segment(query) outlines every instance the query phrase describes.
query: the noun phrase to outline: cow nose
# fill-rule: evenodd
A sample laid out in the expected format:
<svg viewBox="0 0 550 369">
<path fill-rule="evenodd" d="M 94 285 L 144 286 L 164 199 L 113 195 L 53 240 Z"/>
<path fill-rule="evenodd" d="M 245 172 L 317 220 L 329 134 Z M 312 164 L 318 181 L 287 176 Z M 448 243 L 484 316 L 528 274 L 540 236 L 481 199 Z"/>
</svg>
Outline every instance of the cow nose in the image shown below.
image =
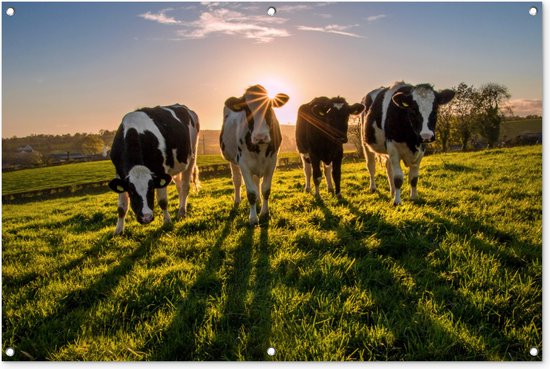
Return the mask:
<svg viewBox="0 0 550 369">
<path fill-rule="evenodd" d="M 142 224 L 147 224 L 153 221 L 153 215 L 151 214 L 144 214 L 141 218 Z"/>
<path fill-rule="evenodd" d="M 434 135 L 433 133 L 429 132 L 424 132 L 426 133 L 421 133 L 420 135 L 424 142 L 429 142 L 433 141 Z"/>
<path fill-rule="evenodd" d="M 269 135 L 260 134 L 253 136 L 253 143 L 256 144 L 265 144 L 270 142 L 270 138 Z"/>
</svg>

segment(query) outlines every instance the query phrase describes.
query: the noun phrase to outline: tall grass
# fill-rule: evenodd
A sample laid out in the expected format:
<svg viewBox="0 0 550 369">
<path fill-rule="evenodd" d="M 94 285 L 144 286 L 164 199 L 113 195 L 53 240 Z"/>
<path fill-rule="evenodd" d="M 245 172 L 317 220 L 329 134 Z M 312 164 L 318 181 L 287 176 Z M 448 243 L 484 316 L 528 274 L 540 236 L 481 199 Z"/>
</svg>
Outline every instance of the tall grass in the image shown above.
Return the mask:
<svg viewBox="0 0 550 369">
<path fill-rule="evenodd" d="M 116 221 L 116 194 L 108 193 L 3 205 L 2 291 L 3 295 L 3 353 L 7 347 L 15 348 L 16 356 L 4 360 L 46 359 L 51 360 L 542 360 L 542 148 L 531 147 L 436 155 L 424 159 L 419 184 L 420 199 L 412 203 L 405 194 L 402 207 L 392 207 L 387 181 L 381 168 L 377 173 L 379 193 L 369 194 L 365 164 L 349 163 L 343 166 L 343 200 L 336 200 L 323 188 L 319 200 L 303 192 L 302 170 L 276 171 L 271 199 L 271 218 L 252 230 L 247 225 L 247 203 L 233 209 L 230 177 L 204 181 L 201 192 L 190 197 L 189 217 L 165 228 L 160 217 L 146 227 L 130 218 L 124 237 L 111 237 Z M 177 195 L 170 187 L 170 212 L 176 213 Z M 529 356 L 531 346 L 541 350 L 537 357 Z M 267 355 L 268 346 L 277 349 L 274 357 Z"/>
</svg>

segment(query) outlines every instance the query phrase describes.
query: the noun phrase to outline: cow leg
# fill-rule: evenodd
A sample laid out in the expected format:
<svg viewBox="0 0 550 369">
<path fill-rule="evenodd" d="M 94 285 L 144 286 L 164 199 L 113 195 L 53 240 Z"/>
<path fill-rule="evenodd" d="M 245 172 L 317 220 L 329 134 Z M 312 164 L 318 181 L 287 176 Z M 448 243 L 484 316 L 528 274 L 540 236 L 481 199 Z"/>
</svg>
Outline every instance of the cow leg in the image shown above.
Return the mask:
<svg viewBox="0 0 550 369">
<path fill-rule="evenodd" d="M 162 211 L 163 212 L 164 222 L 165 225 L 171 223 L 171 219 L 169 214 L 168 211 L 168 199 L 167 188 L 165 187 L 163 188 L 158 188 L 157 190 L 158 204 Z"/>
<path fill-rule="evenodd" d="M 310 192 L 311 190 L 311 181 L 312 171 L 311 164 L 308 158 L 303 154 L 300 154 L 303 163 L 305 178 L 305 192 Z"/>
<path fill-rule="evenodd" d="M 364 151 L 367 161 L 367 168 L 369 173 L 370 179 L 370 192 L 373 193 L 376 191 L 375 177 L 376 167 L 376 158 L 375 153 L 371 151 L 365 146 L 364 147 Z"/>
<path fill-rule="evenodd" d="M 193 168 L 192 166 L 185 171 L 173 177 L 174 179 L 179 196 L 179 201 L 178 218 L 182 218 L 186 217 L 187 213 L 187 199 L 190 189 L 190 185 Z"/>
<path fill-rule="evenodd" d="M 322 175 L 320 166 L 321 164 L 319 159 L 311 157 L 311 162 L 313 174 L 313 179 L 315 187 L 315 191 L 314 194 L 315 196 L 319 196 L 319 186 L 321 182 L 322 178 Z"/>
<path fill-rule="evenodd" d="M 385 159 L 385 161 L 386 169 L 388 181 L 390 187 L 390 191 L 392 198 L 395 194 L 395 190 L 393 174 L 392 166 L 389 157 Z"/>
<path fill-rule="evenodd" d="M 118 217 L 117 224 L 116 228 L 114 232 L 114 235 L 118 235 L 123 233 L 124 229 L 125 218 L 128 210 L 129 197 L 127 192 L 122 192 L 124 193 L 119 193 L 118 198 Z"/>
<path fill-rule="evenodd" d="M 337 155 L 333 161 L 332 164 L 332 176 L 334 181 L 335 189 L 335 194 L 337 198 L 341 198 L 341 168 L 343 152 L 342 154 Z"/>
<path fill-rule="evenodd" d="M 334 193 L 334 189 L 332 181 L 332 179 L 334 176 L 333 167 L 333 163 L 324 166 L 324 172 L 327 183 L 328 190 L 330 193 Z"/>
<path fill-rule="evenodd" d="M 411 165 L 409 171 L 409 183 L 411 188 L 410 191 L 410 198 L 414 200 L 417 196 L 417 185 L 419 174 L 419 165 Z"/>
<path fill-rule="evenodd" d="M 257 185 L 256 187 L 256 182 L 249 170 L 245 168 L 241 168 L 242 176 L 244 180 L 247 191 L 247 196 L 250 207 L 249 219 L 249 223 L 252 227 L 259 222 L 256 207 L 259 196 L 259 191 Z"/>
<path fill-rule="evenodd" d="M 231 166 L 232 179 L 234 186 L 234 201 L 235 205 L 239 205 L 241 201 L 241 194 L 242 176 L 241 171 L 238 165 L 231 163 L 230 168 Z"/>
<path fill-rule="evenodd" d="M 394 195 L 394 205 L 398 205 L 401 204 L 401 188 L 403 181 L 404 175 L 400 163 L 400 158 L 399 153 L 393 152 L 389 154 L 389 159 L 391 168 L 393 175 L 393 183 L 395 192 Z"/>
<path fill-rule="evenodd" d="M 272 181 L 274 169 L 274 166 L 272 170 L 263 177 L 261 188 L 263 201 L 260 213 L 260 218 L 268 217 L 269 215 L 268 201 L 269 199 Z"/>
</svg>

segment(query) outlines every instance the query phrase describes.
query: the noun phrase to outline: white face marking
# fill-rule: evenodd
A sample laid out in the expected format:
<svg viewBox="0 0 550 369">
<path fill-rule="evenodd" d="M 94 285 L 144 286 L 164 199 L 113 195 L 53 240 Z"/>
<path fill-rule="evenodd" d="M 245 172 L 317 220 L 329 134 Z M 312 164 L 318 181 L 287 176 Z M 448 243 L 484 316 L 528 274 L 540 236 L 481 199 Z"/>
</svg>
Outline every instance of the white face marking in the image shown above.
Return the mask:
<svg viewBox="0 0 550 369">
<path fill-rule="evenodd" d="M 254 128 L 252 134 L 252 143 L 256 143 L 255 140 L 259 138 L 264 139 L 268 139 L 266 143 L 270 141 L 269 128 L 266 119 L 266 115 L 270 113 L 269 106 L 269 98 L 265 95 L 251 93 L 245 95 L 245 101 L 249 108 L 252 113 L 254 122 Z"/>
<path fill-rule="evenodd" d="M 434 132 L 428 128 L 428 121 L 433 109 L 433 104 L 435 99 L 435 95 L 433 91 L 428 89 L 414 89 L 412 95 L 413 99 L 417 104 L 421 115 L 423 119 L 421 132 L 420 133 L 420 137 L 429 139 L 434 136 Z"/>
<path fill-rule="evenodd" d="M 334 103 L 333 105 L 336 109 L 341 110 L 344 105 L 344 103 Z"/>
<path fill-rule="evenodd" d="M 152 179 L 152 175 L 150 170 L 146 166 L 136 165 L 130 171 L 128 175 L 128 179 L 130 183 L 134 185 L 137 193 L 141 198 L 143 203 L 143 208 L 142 212 L 145 216 L 145 214 L 152 214 L 152 209 L 149 208 L 147 202 L 147 194 L 149 183 Z"/>
</svg>

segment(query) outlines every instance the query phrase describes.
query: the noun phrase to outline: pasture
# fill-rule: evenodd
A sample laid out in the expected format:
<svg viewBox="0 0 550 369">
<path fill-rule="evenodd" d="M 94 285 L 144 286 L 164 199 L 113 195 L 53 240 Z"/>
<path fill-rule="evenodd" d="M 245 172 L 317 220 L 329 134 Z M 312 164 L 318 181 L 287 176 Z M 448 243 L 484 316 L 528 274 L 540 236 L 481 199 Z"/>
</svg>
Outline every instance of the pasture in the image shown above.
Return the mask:
<svg viewBox="0 0 550 369">
<path fill-rule="evenodd" d="M 152 225 L 140 226 L 130 212 L 124 237 L 112 237 L 116 221 L 116 196 L 113 192 L 4 204 L 2 210 L 3 360 L 533 360 L 542 360 L 542 146 L 536 146 L 434 155 L 424 158 L 419 179 L 419 201 L 410 202 L 405 182 L 402 207 L 392 207 L 385 172 L 377 166 L 378 193 L 369 194 L 366 164 L 343 162 L 342 201 L 328 194 L 323 183 L 320 199 L 303 192 L 303 173 L 298 169 L 275 172 L 270 204 L 271 218 L 255 228 L 248 228 L 248 203 L 233 209 L 231 177 L 204 180 L 200 192 L 190 195 L 189 217 L 164 228 L 158 207 Z M 177 204 L 175 187 L 169 186 L 170 210 L 175 215 Z M 16 348 L 13 359 L 4 354 L 7 347 Z M 537 358 L 528 354 L 531 346 L 540 349 Z M 277 349 L 274 357 L 266 354 L 269 347 Z"/>
</svg>

